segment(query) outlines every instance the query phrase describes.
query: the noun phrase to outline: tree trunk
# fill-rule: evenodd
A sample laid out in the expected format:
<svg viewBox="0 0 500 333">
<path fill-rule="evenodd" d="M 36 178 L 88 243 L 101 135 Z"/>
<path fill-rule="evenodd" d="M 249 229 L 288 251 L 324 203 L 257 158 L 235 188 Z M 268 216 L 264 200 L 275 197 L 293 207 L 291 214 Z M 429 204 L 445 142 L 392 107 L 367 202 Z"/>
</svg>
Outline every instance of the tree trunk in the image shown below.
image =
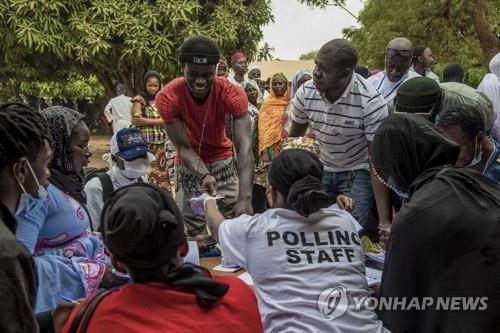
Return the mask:
<svg viewBox="0 0 500 333">
<path fill-rule="evenodd" d="M 145 67 L 141 64 L 135 66 L 134 71 L 134 75 L 133 73 L 134 79 L 134 90 L 135 94 L 139 94 L 142 91 L 143 87 L 143 77 L 145 73 L 144 68 Z"/>
<path fill-rule="evenodd" d="M 105 90 L 106 97 L 109 99 L 115 96 L 115 91 L 112 80 L 111 80 L 107 74 L 100 72 L 96 72 L 96 77 L 97 75 L 98 80 L 104 88 Z"/>
<path fill-rule="evenodd" d="M 469 14 L 472 19 L 475 31 L 478 37 L 482 51 L 483 57 L 483 63 L 487 68 L 491 58 L 500 51 L 500 42 L 496 35 L 494 34 L 490 25 L 486 18 L 487 4 L 487 0 L 463 0 L 462 5 L 465 11 Z"/>
</svg>

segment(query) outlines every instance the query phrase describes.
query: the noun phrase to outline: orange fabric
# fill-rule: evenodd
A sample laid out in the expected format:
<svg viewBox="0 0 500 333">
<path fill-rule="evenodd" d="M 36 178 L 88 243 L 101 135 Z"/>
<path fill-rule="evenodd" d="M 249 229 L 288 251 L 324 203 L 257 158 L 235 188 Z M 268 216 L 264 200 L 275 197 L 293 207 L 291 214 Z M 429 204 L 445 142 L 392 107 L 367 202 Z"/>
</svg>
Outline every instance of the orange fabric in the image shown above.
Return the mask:
<svg viewBox="0 0 500 333">
<path fill-rule="evenodd" d="M 260 109 L 258 121 L 259 145 L 259 155 L 265 149 L 281 141 L 283 137 L 283 131 L 285 116 L 285 110 L 290 101 L 290 90 L 288 87 L 285 93 L 282 97 L 277 97 L 271 88 L 270 96 L 265 99 Z"/>
</svg>

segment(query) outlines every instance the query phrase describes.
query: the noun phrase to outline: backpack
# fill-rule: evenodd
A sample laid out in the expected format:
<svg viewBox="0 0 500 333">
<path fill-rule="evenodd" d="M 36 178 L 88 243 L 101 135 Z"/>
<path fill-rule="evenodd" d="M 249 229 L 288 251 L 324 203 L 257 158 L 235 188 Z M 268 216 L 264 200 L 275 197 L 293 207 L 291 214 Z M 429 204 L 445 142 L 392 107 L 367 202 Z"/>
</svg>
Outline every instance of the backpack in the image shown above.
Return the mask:
<svg viewBox="0 0 500 333">
<path fill-rule="evenodd" d="M 101 183 L 103 190 L 103 202 L 107 202 L 106 201 L 114 190 L 111 178 L 106 172 L 110 170 L 107 167 L 103 168 L 97 168 L 89 167 L 84 169 L 84 182 L 85 184 L 93 178 L 98 177 Z"/>
</svg>

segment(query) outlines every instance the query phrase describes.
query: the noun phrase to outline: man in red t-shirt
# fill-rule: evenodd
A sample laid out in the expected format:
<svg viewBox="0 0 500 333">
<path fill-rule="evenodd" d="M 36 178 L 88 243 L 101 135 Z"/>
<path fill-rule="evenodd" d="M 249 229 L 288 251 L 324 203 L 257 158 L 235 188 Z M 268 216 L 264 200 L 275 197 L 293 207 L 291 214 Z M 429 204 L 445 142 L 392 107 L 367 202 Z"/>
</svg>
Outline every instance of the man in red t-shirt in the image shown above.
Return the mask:
<svg viewBox="0 0 500 333">
<path fill-rule="evenodd" d="M 109 196 L 102 213 L 101 227 L 104 243 L 112 255 L 112 262 L 117 272 L 130 274 L 132 282 L 106 295 L 91 297 L 73 311 L 62 332 L 70 332 L 70 327 L 83 327 L 84 319 L 79 324 L 77 315 L 81 310 L 84 314 L 91 315 L 87 333 L 100 332 L 187 332 L 222 333 L 226 332 L 255 333 L 263 332 L 256 298 L 253 292 L 243 281 L 236 277 L 212 277 L 203 269 L 183 264 L 183 258 L 188 252 L 182 215 L 170 194 L 152 185 L 144 183 L 137 183 L 119 189 Z M 90 306 L 103 296 L 92 314 Z"/>
<path fill-rule="evenodd" d="M 176 198 L 184 216 L 187 236 L 198 239 L 206 239 L 207 232 L 204 218 L 195 214 L 190 207 L 189 200 L 201 194 L 200 189 L 206 189 L 213 195 L 217 194 L 225 197 L 218 203 L 222 213 L 228 217 L 252 213 L 251 201 L 254 163 L 251 147 L 251 121 L 247 112 L 248 102 L 244 91 L 223 78 L 216 78 L 216 66 L 220 59 L 220 52 L 215 42 L 206 36 L 195 36 L 186 40 L 180 48 L 179 60 L 184 66 L 184 77 L 173 80 L 160 91 L 156 97 L 157 107 L 165 123 L 167 132 L 177 151 L 177 189 Z M 225 134 L 225 119 L 228 114 L 233 116 L 233 137 L 237 160 L 233 156 L 233 143 Z"/>
</svg>

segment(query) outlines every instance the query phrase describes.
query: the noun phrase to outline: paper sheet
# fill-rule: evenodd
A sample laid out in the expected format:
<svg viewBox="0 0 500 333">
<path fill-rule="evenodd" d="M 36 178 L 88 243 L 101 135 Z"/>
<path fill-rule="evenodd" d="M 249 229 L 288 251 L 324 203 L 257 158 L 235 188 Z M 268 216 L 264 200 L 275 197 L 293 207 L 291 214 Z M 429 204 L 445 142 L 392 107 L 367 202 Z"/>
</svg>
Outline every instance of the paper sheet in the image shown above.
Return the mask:
<svg viewBox="0 0 500 333">
<path fill-rule="evenodd" d="M 199 253 L 197 243 L 196 241 L 188 241 L 188 244 L 189 250 L 184 260 L 185 263 L 190 263 L 197 266 L 201 266 L 200 265 Z"/>
<path fill-rule="evenodd" d="M 384 263 L 385 259 L 385 251 L 383 251 L 379 253 L 366 253 L 367 260 L 368 259 L 379 263 Z"/>
<path fill-rule="evenodd" d="M 251 277 L 248 272 L 245 272 L 240 275 L 237 277 L 244 281 L 247 285 L 253 286 L 254 284 L 254 283 Z"/>
<path fill-rule="evenodd" d="M 213 270 L 223 272 L 235 272 L 241 269 L 242 268 L 237 266 L 235 267 L 226 267 L 221 264 L 218 265 L 211 269 Z"/>
<path fill-rule="evenodd" d="M 369 286 L 377 285 L 381 283 L 382 277 L 382 272 L 383 271 L 374 269 L 367 267 L 365 267 L 365 277 Z"/>
</svg>

